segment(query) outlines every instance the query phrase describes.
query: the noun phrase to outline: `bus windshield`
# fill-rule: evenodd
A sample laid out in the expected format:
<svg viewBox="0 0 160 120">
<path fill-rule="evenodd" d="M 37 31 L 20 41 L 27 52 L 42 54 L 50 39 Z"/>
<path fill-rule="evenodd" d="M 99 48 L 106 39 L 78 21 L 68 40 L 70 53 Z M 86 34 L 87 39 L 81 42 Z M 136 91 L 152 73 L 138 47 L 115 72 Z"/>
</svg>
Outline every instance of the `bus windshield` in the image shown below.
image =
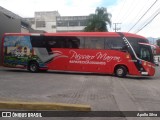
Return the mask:
<svg viewBox="0 0 160 120">
<path fill-rule="evenodd" d="M 151 46 L 147 45 L 143 44 L 145 45 L 141 44 L 138 44 L 142 42 L 144 43 L 148 43 L 148 42 L 147 38 L 145 41 L 145 39 L 135 38 L 128 38 L 128 39 L 134 50 L 138 58 L 139 58 L 146 61 L 154 63 L 152 50 L 151 47 Z"/>
<path fill-rule="evenodd" d="M 153 62 L 153 58 L 152 54 L 151 47 L 146 45 L 139 45 L 140 47 L 139 52 L 138 56 L 139 55 L 138 57 L 143 60 L 150 62 Z"/>
</svg>

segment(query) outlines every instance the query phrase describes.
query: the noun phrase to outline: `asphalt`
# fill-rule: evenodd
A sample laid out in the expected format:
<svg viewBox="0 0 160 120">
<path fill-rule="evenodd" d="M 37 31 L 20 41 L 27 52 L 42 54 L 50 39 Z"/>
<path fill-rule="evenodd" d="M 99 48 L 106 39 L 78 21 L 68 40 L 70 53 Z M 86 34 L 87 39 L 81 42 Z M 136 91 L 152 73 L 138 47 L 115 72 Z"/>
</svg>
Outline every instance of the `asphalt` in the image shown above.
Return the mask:
<svg viewBox="0 0 160 120">
<path fill-rule="evenodd" d="M 91 111 L 160 111 L 160 91 L 159 87 L 160 81 L 160 66 L 156 68 L 156 72 L 155 76 L 151 77 L 135 77 L 129 76 L 126 78 L 119 78 L 114 76 L 108 75 L 89 74 L 67 73 L 62 73 L 50 71 L 46 73 L 30 73 L 26 70 L 5 68 L 0 68 L 0 101 L 23 101 L 27 102 L 54 103 L 62 103 L 67 104 L 86 105 L 91 107 Z M 140 118 L 127 117 L 123 118 L 121 116 L 116 118 L 106 118 L 111 120 L 136 120 Z M 139 120 L 152 120 L 152 118 L 142 118 Z M 97 120 L 107 120 L 104 118 L 91 118 Z M 78 120 L 88 120 L 88 118 L 76 118 Z M 153 118 L 153 120 L 157 120 L 160 118 Z M 53 118 L 56 120 L 58 118 Z M 75 120 L 75 118 L 71 119 Z"/>
</svg>

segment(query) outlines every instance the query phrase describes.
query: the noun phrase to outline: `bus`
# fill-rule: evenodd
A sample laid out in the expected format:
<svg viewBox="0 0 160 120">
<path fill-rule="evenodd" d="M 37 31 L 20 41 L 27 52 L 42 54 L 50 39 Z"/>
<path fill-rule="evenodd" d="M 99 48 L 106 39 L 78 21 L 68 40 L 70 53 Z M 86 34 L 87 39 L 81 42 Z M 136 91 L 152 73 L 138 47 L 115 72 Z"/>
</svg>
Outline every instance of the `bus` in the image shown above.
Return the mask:
<svg viewBox="0 0 160 120">
<path fill-rule="evenodd" d="M 112 74 L 118 77 L 125 77 L 126 75 L 147 76 L 153 76 L 155 73 L 155 68 L 153 55 L 153 51 L 149 45 L 149 41 L 144 37 L 134 34 L 122 32 L 63 32 L 61 33 L 15 33 L 5 33 L 2 40 L 3 44 L 2 48 L 3 48 L 2 52 L 3 56 L 3 65 L 7 67 L 12 67 L 25 68 L 32 72 L 36 72 L 44 70 L 45 71 L 49 70 L 75 72 L 86 73 Z"/>
</svg>

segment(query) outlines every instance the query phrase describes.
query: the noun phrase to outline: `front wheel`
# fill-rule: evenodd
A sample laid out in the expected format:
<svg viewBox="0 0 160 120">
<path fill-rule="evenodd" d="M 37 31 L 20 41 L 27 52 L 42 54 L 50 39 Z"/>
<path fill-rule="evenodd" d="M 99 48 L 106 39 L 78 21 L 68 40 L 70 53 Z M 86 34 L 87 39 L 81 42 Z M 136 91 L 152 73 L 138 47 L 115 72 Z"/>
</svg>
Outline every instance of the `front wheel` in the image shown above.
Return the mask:
<svg viewBox="0 0 160 120">
<path fill-rule="evenodd" d="M 29 64 L 28 68 L 30 72 L 34 72 L 34 73 L 39 71 L 39 66 L 37 62 L 33 62 L 29 63 Z"/>
<path fill-rule="evenodd" d="M 115 72 L 115 76 L 120 77 L 125 77 L 127 73 L 127 68 L 123 66 L 118 66 L 117 68 L 116 66 Z"/>
</svg>

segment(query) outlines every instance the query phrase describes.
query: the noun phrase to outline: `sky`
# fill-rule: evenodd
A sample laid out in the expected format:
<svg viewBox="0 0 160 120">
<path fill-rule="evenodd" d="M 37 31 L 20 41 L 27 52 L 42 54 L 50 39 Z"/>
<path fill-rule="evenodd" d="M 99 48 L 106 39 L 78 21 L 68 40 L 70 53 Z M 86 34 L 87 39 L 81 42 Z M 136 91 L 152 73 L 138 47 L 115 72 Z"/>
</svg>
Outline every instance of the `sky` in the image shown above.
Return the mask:
<svg viewBox="0 0 160 120">
<path fill-rule="evenodd" d="M 22 17 L 34 17 L 34 13 L 40 11 L 55 11 L 55 10 L 59 12 L 61 16 L 75 16 L 88 15 L 95 12 L 96 7 L 103 7 L 107 8 L 107 11 L 112 14 L 112 18 L 111 19 L 112 23 L 112 27 L 111 28 L 108 26 L 109 31 L 114 31 L 115 25 L 114 23 L 120 23 L 116 25 L 118 26 L 117 27 L 122 29 L 118 32 L 129 32 L 138 34 L 146 37 L 150 37 L 159 38 L 160 36 L 160 31 L 159 27 L 160 23 L 160 15 L 158 14 L 160 10 L 160 0 L 0 0 L 0 6 L 1 6 L 17 14 Z"/>
</svg>

